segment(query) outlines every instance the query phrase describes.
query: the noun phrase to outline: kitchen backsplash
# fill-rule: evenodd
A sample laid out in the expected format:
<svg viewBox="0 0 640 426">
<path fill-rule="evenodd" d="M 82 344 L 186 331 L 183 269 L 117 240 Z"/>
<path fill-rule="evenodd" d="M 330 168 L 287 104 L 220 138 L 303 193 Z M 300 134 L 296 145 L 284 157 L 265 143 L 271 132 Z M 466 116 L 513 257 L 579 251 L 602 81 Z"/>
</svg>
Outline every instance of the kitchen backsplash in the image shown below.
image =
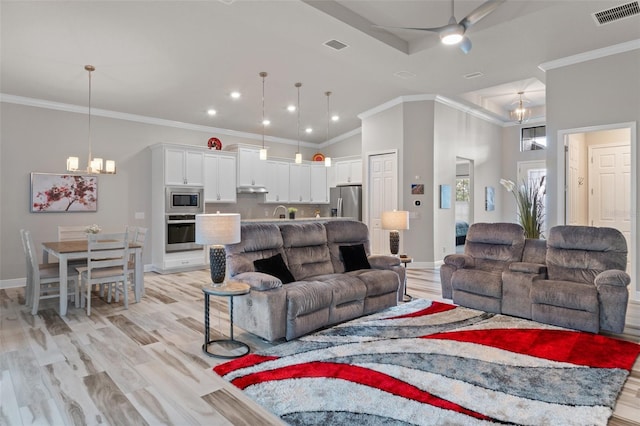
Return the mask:
<svg viewBox="0 0 640 426">
<path fill-rule="evenodd" d="M 279 209 L 275 216 L 273 214 L 278 204 L 264 203 L 264 194 L 237 194 L 237 203 L 207 203 L 205 207 L 205 213 L 214 213 L 218 211 L 222 213 L 240 213 L 242 219 L 260 219 L 278 217 L 280 213 L 288 215 L 288 212 L 285 213 L 283 209 Z M 318 209 L 321 217 L 329 217 L 331 208 L 328 204 L 306 204 L 282 203 L 287 209 L 291 207 L 297 208 L 296 217 L 299 218 L 314 217 Z"/>
</svg>

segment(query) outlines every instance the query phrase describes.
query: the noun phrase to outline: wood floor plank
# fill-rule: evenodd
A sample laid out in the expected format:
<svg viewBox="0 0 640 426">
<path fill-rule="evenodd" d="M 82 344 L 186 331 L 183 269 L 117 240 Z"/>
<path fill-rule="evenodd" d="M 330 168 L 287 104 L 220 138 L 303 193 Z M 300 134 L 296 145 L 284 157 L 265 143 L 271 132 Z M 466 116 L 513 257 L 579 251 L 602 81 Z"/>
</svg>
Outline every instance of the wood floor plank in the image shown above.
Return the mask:
<svg viewBox="0 0 640 426">
<path fill-rule="evenodd" d="M 5 425 L 18 425 L 22 423 L 19 406 L 16 397 L 16 393 L 13 386 L 9 370 L 2 370 L 0 373 L 0 399 L 2 403 L 0 405 L 0 424 Z"/>
<path fill-rule="evenodd" d="M 113 381 L 109 375 L 104 372 L 94 374 L 84 377 L 84 383 L 90 396 L 97 408 L 101 411 L 108 423 L 115 425 L 123 425 L 127 424 L 136 425 L 147 425 L 149 424 L 140 414 L 134 406 Z"/>
<path fill-rule="evenodd" d="M 112 323 L 130 338 L 135 341 L 142 345 L 145 345 L 158 342 L 158 340 L 150 334 L 123 315 L 112 315 L 107 318 L 112 322 Z"/>
<path fill-rule="evenodd" d="M 205 395 L 201 398 L 208 403 L 224 416 L 232 424 L 238 426 L 244 425 L 248 426 L 261 425 L 280 425 L 281 421 L 275 421 L 270 417 L 266 417 L 251 406 L 242 401 L 225 389 L 221 389 Z"/>
</svg>

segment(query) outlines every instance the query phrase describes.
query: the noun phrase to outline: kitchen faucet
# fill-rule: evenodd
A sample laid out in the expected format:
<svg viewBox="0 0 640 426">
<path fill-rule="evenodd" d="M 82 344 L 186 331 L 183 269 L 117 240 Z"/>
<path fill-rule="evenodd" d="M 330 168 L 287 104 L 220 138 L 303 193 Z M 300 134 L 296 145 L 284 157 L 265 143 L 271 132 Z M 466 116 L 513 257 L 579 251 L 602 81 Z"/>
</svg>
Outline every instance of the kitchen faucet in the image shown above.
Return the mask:
<svg viewBox="0 0 640 426">
<path fill-rule="evenodd" d="M 286 214 L 281 215 L 280 214 L 280 218 L 286 218 L 287 209 L 286 206 L 282 205 L 279 205 L 274 209 L 273 216 L 275 216 L 277 211 L 281 208 L 284 209 L 285 213 Z"/>
</svg>

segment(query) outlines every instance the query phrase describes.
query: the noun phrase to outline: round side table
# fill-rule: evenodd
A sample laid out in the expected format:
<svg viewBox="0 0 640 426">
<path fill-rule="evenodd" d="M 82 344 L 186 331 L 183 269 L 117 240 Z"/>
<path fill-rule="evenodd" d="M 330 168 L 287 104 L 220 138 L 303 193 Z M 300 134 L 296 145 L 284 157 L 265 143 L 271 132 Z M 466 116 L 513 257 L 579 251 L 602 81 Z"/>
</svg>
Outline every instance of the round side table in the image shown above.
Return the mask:
<svg viewBox="0 0 640 426">
<path fill-rule="evenodd" d="M 408 302 L 412 300 L 413 300 L 413 296 L 407 294 L 406 277 L 405 275 L 405 285 L 403 298 L 403 302 Z M 399 257 L 400 262 L 404 264 L 405 272 L 406 272 L 407 265 L 408 263 L 412 263 L 413 259 L 410 257 L 401 257 L 403 256 Z"/>
<path fill-rule="evenodd" d="M 204 295 L 204 315 L 205 323 L 203 351 L 209 356 L 228 359 L 236 358 L 248 354 L 250 351 L 249 345 L 234 339 L 233 330 L 233 297 L 248 294 L 250 291 L 250 286 L 244 283 L 231 281 L 220 286 L 216 287 L 210 285 L 202 288 Z M 230 319 L 230 328 L 229 339 L 220 339 L 210 340 L 210 296 L 229 297 Z M 209 349 L 210 345 L 216 345 L 216 353 Z"/>
</svg>

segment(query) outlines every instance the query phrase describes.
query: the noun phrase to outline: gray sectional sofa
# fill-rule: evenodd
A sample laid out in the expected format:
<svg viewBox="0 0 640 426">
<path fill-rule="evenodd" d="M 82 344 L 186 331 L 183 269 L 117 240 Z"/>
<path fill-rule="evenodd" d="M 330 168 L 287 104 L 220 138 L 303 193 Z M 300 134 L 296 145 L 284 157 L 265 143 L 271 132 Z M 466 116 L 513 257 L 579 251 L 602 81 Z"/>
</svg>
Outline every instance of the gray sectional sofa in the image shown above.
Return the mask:
<svg viewBox="0 0 640 426">
<path fill-rule="evenodd" d="M 452 299 L 454 303 L 489 312 L 508 314 L 541 322 L 595 333 L 602 331 L 621 333 L 624 329 L 628 298 L 629 275 L 625 272 L 627 260 L 627 247 L 625 237 L 617 229 L 582 226 L 557 226 L 550 229 L 548 240 L 525 239 L 523 230 L 518 224 L 500 223 L 479 223 L 471 226 L 466 241 L 464 254 L 454 254 L 446 257 L 440 271 L 443 297 Z"/>
<path fill-rule="evenodd" d="M 367 225 L 350 219 L 321 222 L 302 222 L 284 221 L 276 223 L 241 223 L 241 243 L 226 246 L 228 271 L 231 279 L 248 283 L 252 291 L 247 295 L 234 299 L 234 320 L 236 325 L 269 341 L 285 338 L 290 340 L 318 329 L 371 313 L 396 304 L 403 297 L 405 281 L 405 271 L 398 258 L 391 256 L 369 256 L 369 234 Z M 353 267 L 353 261 L 342 254 L 355 252 L 356 256 L 361 250 L 370 268 L 346 271 L 345 260 Z M 276 271 L 269 270 L 270 274 L 256 271 L 272 268 L 275 264 Z M 285 273 L 281 279 L 273 275 L 281 275 L 283 268 Z M 293 276 L 286 279 L 287 270 Z"/>
</svg>

